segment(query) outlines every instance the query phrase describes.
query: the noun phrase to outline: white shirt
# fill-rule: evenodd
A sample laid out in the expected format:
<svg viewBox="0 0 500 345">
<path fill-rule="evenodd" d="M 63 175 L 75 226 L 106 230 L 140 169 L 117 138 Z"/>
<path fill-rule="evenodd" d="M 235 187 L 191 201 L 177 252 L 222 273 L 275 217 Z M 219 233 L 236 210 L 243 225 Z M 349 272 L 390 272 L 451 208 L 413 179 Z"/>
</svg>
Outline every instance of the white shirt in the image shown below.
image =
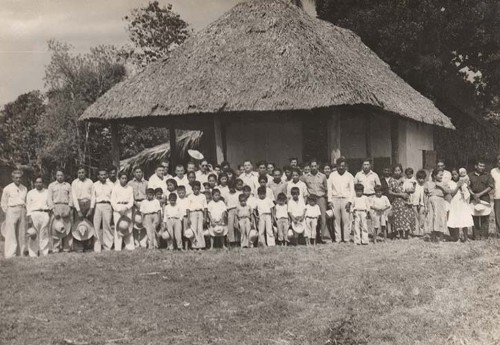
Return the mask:
<svg viewBox="0 0 500 345">
<path fill-rule="evenodd" d="M 164 179 L 160 179 L 156 173 L 152 175 L 148 181 L 147 188 L 151 188 L 154 189 L 158 188 L 162 188 L 163 192 L 163 196 L 167 194 L 167 190 L 166 181 L 168 179 L 165 175 L 163 178 Z"/>
<path fill-rule="evenodd" d="M 299 199 L 303 199 L 304 200 L 308 195 L 308 191 L 307 186 L 304 182 L 299 180 L 296 184 L 292 180 L 287 183 L 286 191 L 287 189 L 287 197 L 292 200 L 291 190 L 294 186 L 295 187 L 299 188 Z"/>
<path fill-rule="evenodd" d="M 346 198 L 348 202 L 351 202 L 355 194 L 354 189 L 354 177 L 349 172 L 345 171 L 343 175 L 341 175 L 336 171 L 331 173 L 328 182 L 328 201 L 332 202 L 333 198 Z"/>
<path fill-rule="evenodd" d="M 84 178 L 86 179 L 82 181 L 77 178 L 72 182 L 71 186 L 71 190 L 73 198 L 73 205 L 77 211 L 80 211 L 80 208 L 78 200 L 81 199 L 92 199 L 93 181 L 88 178 Z"/>
<path fill-rule="evenodd" d="M 247 205 L 251 207 L 252 211 L 256 209 L 257 205 L 257 200 L 259 200 L 255 197 L 251 196 L 249 196 L 247 200 Z"/>
<path fill-rule="evenodd" d="M 355 184 L 359 183 L 363 185 L 364 189 L 363 194 L 367 194 L 370 195 L 375 194 L 374 187 L 381 184 L 380 181 L 378 174 L 377 174 L 371 170 L 367 174 L 363 172 L 365 171 L 361 171 L 357 173 L 354 179 Z"/>
<path fill-rule="evenodd" d="M 499 198 L 500 200 L 500 169 L 498 168 L 493 168 L 490 173 L 490 174 L 494 181 L 494 199 L 498 200 Z"/>
<path fill-rule="evenodd" d="M 410 199 L 412 205 L 419 206 L 417 205 L 423 206 L 424 204 L 424 186 L 417 183 L 414 189 L 415 189 L 413 194 L 411 194 Z"/>
<path fill-rule="evenodd" d="M 34 189 L 27 193 L 26 201 L 27 215 L 30 216 L 33 211 L 40 210 L 49 210 L 48 203 L 48 193 L 46 189 L 42 189 L 41 191 Z"/>
<path fill-rule="evenodd" d="M 181 210 L 183 217 L 187 215 L 187 210 L 189 206 L 189 201 L 188 197 L 183 197 L 185 198 L 178 198 L 177 200 L 177 204 Z"/>
<path fill-rule="evenodd" d="M 182 211 L 178 204 L 176 203 L 177 204 L 173 206 L 170 204 L 165 205 L 164 210 L 164 221 L 166 222 L 169 218 L 173 218 L 182 219 L 183 217 Z"/>
<path fill-rule="evenodd" d="M 256 202 L 256 208 L 259 214 L 259 215 L 267 213 L 269 214 L 274 206 L 274 202 L 270 199 L 266 197 L 267 198 L 262 199 L 258 198 Z"/>
<path fill-rule="evenodd" d="M 226 205 L 228 209 L 231 209 L 237 207 L 239 204 L 239 195 L 243 194 L 242 193 L 242 192 L 237 191 L 234 193 L 228 193 L 228 195 L 226 201 Z"/>
<path fill-rule="evenodd" d="M 306 212 L 305 215 L 306 217 L 313 218 L 317 218 L 321 216 L 321 211 L 319 207 L 319 205 L 315 204 L 317 205 L 312 206 L 308 204 L 305 207 Z"/>
<path fill-rule="evenodd" d="M 227 210 L 225 203 L 221 200 L 220 200 L 216 202 L 215 201 L 211 201 L 209 202 L 207 207 L 208 211 L 209 212 L 211 217 L 214 222 L 218 222 L 222 220 L 224 214 Z"/>
<path fill-rule="evenodd" d="M 133 189 L 131 186 L 127 185 L 124 187 L 119 184 L 117 185 L 115 184 L 112 190 L 111 197 L 111 204 L 115 212 L 118 212 L 124 210 L 128 210 L 132 208 L 134 203 Z"/>
<path fill-rule="evenodd" d="M 1 199 L 1 207 L 4 212 L 7 212 L 7 208 L 13 206 L 23 206 L 26 204 L 27 188 L 21 184 L 17 187 L 15 183 L 11 183 L 4 188 Z"/>
<path fill-rule="evenodd" d="M 178 177 L 177 176 L 173 178 L 176 182 L 178 186 L 184 186 L 186 190 L 186 195 L 188 195 L 192 193 L 192 189 L 187 178 L 187 175 L 183 175 L 185 176 L 181 179 Z"/>
<path fill-rule="evenodd" d="M 292 199 L 291 198 L 288 202 L 288 213 L 292 215 L 294 217 L 300 217 L 304 216 L 305 208 L 305 204 L 303 200 L 299 197 L 297 202 Z"/>
<path fill-rule="evenodd" d="M 443 171 L 443 175 L 442 182 L 443 184 L 447 184 L 452 180 L 452 176 L 450 171 L 444 170 Z"/>
<path fill-rule="evenodd" d="M 143 214 L 147 214 L 156 213 L 161 210 L 161 206 L 159 200 L 155 199 L 151 200 L 146 199 L 141 202 L 140 208 L 140 212 Z"/>
<path fill-rule="evenodd" d="M 96 203 L 103 202 L 111 202 L 111 196 L 114 185 L 111 183 L 105 182 L 104 184 L 99 181 L 98 181 L 93 184 L 91 196 L 91 208 L 95 207 Z"/>
<path fill-rule="evenodd" d="M 196 171 L 196 180 L 199 181 L 203 186 L 203 183 L 207 183 L 208 181 L 208 175 L 211 173 L 209 172 L 204 173 L 200 170 L 198 171 Z"/>
<path fill-rule="evenodd" d="M 277 219 L 284 218 L 288 218 L 288 208 L 287 204 L 279 205 L 278 203 L 275 207 L 276 213 L 276 217 Z"/>
<path fill-rule="evenodd" d="M 191 211 L 200 210 L 204 211 L 203 210 L 207 208 L 207 203 L 205 195 L 200 193 L 201 194 L 196 195 L 193 193 L 188 197 L 189 203 L 188 209 Z"/>
<path fill-rule="evenodd" d="M 371 208 L 372 207 L 374 207 L 377 211 L 382 209 L 389 208 L 391 206 L 388 198 L 384 195 L 383 194 L 380 198 L 376 196 L 370 199 Z"/>
<path fill-rule="evenodd" d="M 227 201 L 229 193 L 229 188 L 226 184 L 226 186 L 222 186 L 218 185 L 220 186 L 216 187 L 220 192 L 221 195 L 224 199 L 224 201 L 227 205 Z"/>
<path fill-rule="evenodd" d="M 244 185 L 248 185 L 251 189 L 251 193 L 256 196 L 257 190 L 258 186 L 259 188 L 258 178 L 258 174 L 255 172 L 251 172 L 249 173 L 244 173 L 239 176 L 239 177 L 244 183 Z"/>
<path fill-rule="evenodd" d="M 360 211 L 365 210 L 363 211 L 368 211 L 371 209 L 370 200 L 367 196 L 363 195 L 360 197 L 354 197 L 351 207 L 352 212 L 353 211 L 355 210 Z"/>
</svg>

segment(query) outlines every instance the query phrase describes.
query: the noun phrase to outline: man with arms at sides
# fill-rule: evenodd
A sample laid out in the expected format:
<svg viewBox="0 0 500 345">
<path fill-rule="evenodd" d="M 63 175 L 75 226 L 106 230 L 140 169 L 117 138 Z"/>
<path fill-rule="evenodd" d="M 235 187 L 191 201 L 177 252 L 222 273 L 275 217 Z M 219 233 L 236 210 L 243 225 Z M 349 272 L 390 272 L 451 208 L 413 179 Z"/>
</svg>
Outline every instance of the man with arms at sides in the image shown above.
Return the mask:
<svg viewBox="0 0 500 345">
<path fill-rule="evenodd" d="M 28 192 L 26 206 L 27 209 L 28 223 L 37 233 L 32 235 L 28 234 L 28 251 L 30 257 L 37 257 L 39 254 L 44 256 L 48 255 L 49 251 L 50 238 L 48 229 L 50 217 L 49 218 L 48 193 L 43 185 L 43 181 L 41 177 L 37 177 L 34 184 L 35 188 Z"/>
<path fill-rule="evenodd" d="M 319 165 L 317 159 L 312 159 L 309 164 L 311 170 L 309 174 L 304 177 L 304 181 L 307 187 L 309 195 L 316 195 L 316 203 L 319 207 L 321 213 L 319 225 L 320 229 L 319 238 L 320 242 L 326 240 L 330 240 L 330 235 L 326 223 L 327 197 L 328 185 L 326 176 L 323 173 L 319 172 Z M 313 233 L 312 236 L 316 236 Z"/>
</svg>

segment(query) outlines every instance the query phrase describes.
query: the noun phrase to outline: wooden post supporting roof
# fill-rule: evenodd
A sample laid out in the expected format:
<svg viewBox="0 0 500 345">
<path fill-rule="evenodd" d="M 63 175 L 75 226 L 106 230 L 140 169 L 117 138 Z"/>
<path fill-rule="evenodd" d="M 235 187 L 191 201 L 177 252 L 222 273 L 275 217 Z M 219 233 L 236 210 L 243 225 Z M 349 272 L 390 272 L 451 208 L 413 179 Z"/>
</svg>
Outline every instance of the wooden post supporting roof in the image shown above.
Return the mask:
<svg viewBox="0 0 500 345">
<path fill-rule="evenodd" d="M 393 117 L 391 120 L 390 126 L 391 126 L 390 132 L 391 140 L 391 164 L 393 165 L 397 163 L 399 163 L 399 122 L 397 118 Z"/>
<path fill-rule="evenodd" d="M 329 110 L 332 112 L 328 120 L 327 131 L 328 129 L 328 143 L 329 153 L 328 151 L 329 156 L 328 158 L 331 164 L 335 164 L 337 158 L 341 157 L 340 144 L 340 114 L 334 110 Z"/>
<path fill-rule="evenodd" d="M 118 122 L 114 121 L 112 121 L 110 126 L 111 128 L 111 149 L 112 163 L 113 165 L 117 170 L 118 173 L 120 170 L 120 156 L 119 143 L 119 139 Z"/>
<path fill-rule="evenodd" d="M 220 115 L 216 114 L 215 116 L 214 114 L 214 124 L 213 124 L 215 140 L 215 151 L 216 163 L 219 164 L 225 160 L 224 150 L 224 146 L 222 132 L 221 122 Z"/>
<path fill-rule="evenodd" d="M 177 159 L 176 154 L 177 150 L 176 146 L 177 142 L 176 132 L 175 127 L 171 126 L 169 128 L 169 133 L 170 153 L 170 159 L 169 164 L 172 175 L 175 170 L 175 164 L 177 163 Z"/>
</svg>

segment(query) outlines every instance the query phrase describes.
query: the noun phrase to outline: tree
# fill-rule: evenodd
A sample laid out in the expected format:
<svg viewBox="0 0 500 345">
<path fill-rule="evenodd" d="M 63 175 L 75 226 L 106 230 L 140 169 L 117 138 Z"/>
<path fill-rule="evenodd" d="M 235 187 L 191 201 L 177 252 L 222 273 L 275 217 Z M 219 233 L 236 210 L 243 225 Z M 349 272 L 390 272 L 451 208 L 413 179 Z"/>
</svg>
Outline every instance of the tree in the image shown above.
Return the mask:
<svg viewBox="0 0 500 345">
<path fill-rule="evenodd" d="M 150 63 L 166 56 L 174 49 L 181 44 L 191 35 L 191 31 L 185 21 L 181 19 L 179 15 L 172 11 L 172 4 L 161 7 L 157 1 L 152 1 L 146 6 L 133 9 L 130 15 L 123 18 L 128 22 L 127 28 L 129 33 L 129 37 L 136 48 L 129 54 L 139 66 L 143 67 Z"/>
<path fill-rule="evenodd" d="M 36 164 L 37 150 L 41 142 L 41 138 L 36 129 L 37 124 L 40 118 L 45 112 L 44 98 L 40 91 L 36 90 L 20 95 L 16 100 L 5 105 L 1 112 L 0 142 L 3 142 L 0 146 L 0 159 L 10 165 L 31 165 Z"/>
</svg>

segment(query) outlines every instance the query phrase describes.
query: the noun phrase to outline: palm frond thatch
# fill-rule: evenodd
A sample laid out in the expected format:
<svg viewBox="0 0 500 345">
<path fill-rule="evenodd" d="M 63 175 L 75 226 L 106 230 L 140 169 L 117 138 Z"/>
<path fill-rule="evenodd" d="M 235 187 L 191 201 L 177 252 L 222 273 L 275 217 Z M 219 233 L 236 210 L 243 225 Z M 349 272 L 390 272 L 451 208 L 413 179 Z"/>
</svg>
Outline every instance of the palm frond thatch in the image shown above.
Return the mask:
<svg viewBox="0 0 500 345">
<path fill-rule="evenodd" d="M 141 73 L 115 86 L 84 112 L 80 120 L 109 120 L 129 118 L 194 114 L 253 112 L 265 112 L 315 109 L 343 105 L 370 105 L 415 121 L 453 128 L 451 121 L 429 100 L 416 91 L 399 77 L 351 31 L 312 17 L 288 0 L 250 0 L 239 4 L 206 28 L 189 39 L 173 52 L 169 58 L 150 65 Z"/>
<path fill-rule="evenodd" d="M 135 167 L 140 167 L 145 171 L 150 171 L 154 170 L 157 164 L 170 158 L 170 143 L 165 143 L 146 149 L 134 156 L 120 161 L 120 170 L 131 176 Z M 187 150 L 193 148 L 198 148 L 203 132 L 199 131 L 186 131 L 177 138 L 176 156 L 183 161 L 187 159 Z"/>
</svg>

